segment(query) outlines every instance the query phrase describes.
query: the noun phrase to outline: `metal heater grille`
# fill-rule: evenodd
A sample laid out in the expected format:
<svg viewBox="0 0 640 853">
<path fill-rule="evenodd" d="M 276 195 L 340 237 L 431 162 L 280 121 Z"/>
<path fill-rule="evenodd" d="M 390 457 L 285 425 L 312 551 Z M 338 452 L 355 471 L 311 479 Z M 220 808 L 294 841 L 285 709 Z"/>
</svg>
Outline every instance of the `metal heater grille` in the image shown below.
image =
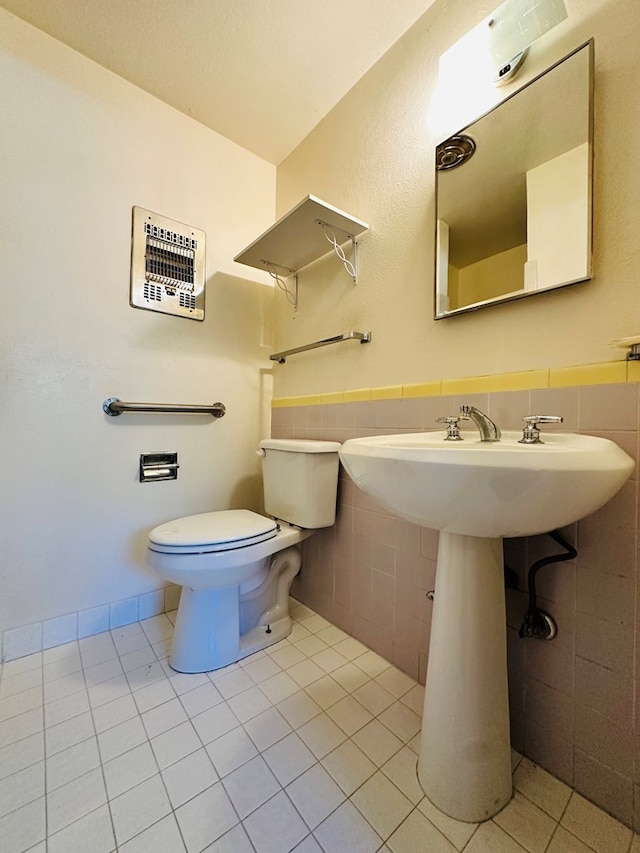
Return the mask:
<svg viewBox="0 0 640 853">
<path fill-rule="evenodd" d="M 200 320 L 204 320 L 204 302 L 205 232 L 168 219 L 136 206 L 133 210 L 131 279 L 130 304 L 134 307 Z"/>
</svg>

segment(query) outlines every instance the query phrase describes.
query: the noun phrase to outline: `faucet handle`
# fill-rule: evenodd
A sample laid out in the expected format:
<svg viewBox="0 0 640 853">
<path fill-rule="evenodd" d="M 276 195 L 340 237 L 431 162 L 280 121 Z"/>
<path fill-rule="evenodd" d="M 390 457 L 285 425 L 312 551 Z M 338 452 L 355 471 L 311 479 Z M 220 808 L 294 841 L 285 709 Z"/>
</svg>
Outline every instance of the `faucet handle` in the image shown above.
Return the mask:
<svg viewBox="0 0 640 853">
<path fill-rule="evenodd" d="M 540 415 L 524 416 L 525 425 L 522 439 L 518 442 L 523 444 L 544 443 L 540 438 L 540 431 L 538 427 L 538 423 L 563 423 L 563 417 L 559 416 Z"/>
<path fill-rule="evenodd" d="M 458 424 L 460 420 L 469 420 L 469 418 L 463 415 L 457 416 L 441 416 L 436 418 L 434 422 L 447 424 L 447 434 L 444 440 L 451 441 L 463 441 Z"/>
</svg>

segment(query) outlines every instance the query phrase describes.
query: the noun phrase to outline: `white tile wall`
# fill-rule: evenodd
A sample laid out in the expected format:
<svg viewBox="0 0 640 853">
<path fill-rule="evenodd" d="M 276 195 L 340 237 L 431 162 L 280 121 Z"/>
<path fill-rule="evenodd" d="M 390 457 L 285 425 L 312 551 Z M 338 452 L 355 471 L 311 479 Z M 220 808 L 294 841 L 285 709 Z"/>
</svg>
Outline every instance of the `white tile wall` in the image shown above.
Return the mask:
<svg viewBox="0 0 640 853">
<path fill-rule="evenodd" d="M 44 621 L 0 632 L 0 661 L 12 661 L 45 649 L 49 649 L 113 629 L 136 623 L 140 620 L 148 620 L 157 615 L 176 609 L 179 601 L 180 586 L 170 585 L 163 589 L 65 615 Z M 154 642 L 161 642 L 166 638 L 158 636 Z M 153 626 L 149 625 L 148 630 L 153 631 Z"/>
</svg>

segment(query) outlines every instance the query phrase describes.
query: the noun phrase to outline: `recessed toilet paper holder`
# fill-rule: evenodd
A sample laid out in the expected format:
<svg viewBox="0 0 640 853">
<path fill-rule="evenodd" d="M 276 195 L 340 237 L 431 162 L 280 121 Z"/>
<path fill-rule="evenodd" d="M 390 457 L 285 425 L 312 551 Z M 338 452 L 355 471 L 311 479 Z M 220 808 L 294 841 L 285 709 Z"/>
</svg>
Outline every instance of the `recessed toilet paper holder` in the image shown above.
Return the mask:
<svg viewBox="0 0 640 853">
<path fill-rule="evenodd" d="M 140 482 L 147 482 L 165 480 L 173 480 L 177 479 L 179 465 L 177 460 L 178 452 L 153 452 L 140 454 L 139 469 L 139 478 Z"/>
</svg>

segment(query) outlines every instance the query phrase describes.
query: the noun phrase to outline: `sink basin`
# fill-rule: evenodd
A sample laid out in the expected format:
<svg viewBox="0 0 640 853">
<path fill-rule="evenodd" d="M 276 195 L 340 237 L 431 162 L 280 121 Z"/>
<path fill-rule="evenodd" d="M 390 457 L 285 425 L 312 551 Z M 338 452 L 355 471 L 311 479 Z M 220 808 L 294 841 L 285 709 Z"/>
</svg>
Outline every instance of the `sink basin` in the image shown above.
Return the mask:
<svg viewBox="0 0 640 853">
<path fill-rule="evenodd" d="M 597 510 L 616 494 L 635 468 L 632 459 L 615 444 L 603 438 L 573 434 L 545 433 L 542 444 L 519 445 L 520 432 L 503 432 L 500 442 L 481 442 L 475 433 L 466 433 L 462 442 L 445 441 L 443 431 L 425 433 L 379 436 L 347 440 L 339 451 L 341 461 L 356 485 L 393 513 L 405 519 L 440 531 L 418 774 L 424 793 L 441 811 L 460 821 L 478 822 L 491 818 L 512 798 L 506 643 L 506 626 L 502 538 L 538 534 L 569 524 Z"/>
<path fill-rule="evenodd" d="M 633 470 L 634 463 L 615 443 L 602 438 L 577 434 L 547 433 L 542 444 L 523 445 L 518 442 L 523 432 L 503 432 L 500 442 L 481 442 L 473 432 L 461 442 L 445 441 L 443 431 L 423 433 L 379 436 L 347 440 L 340 450 L 341 461 L 356 485 L 396 515 L 425 527 L 477 537 L 514 537 L 542 533 L 571 523 L 592 513 L 614 496 Z"/>
</svg>

